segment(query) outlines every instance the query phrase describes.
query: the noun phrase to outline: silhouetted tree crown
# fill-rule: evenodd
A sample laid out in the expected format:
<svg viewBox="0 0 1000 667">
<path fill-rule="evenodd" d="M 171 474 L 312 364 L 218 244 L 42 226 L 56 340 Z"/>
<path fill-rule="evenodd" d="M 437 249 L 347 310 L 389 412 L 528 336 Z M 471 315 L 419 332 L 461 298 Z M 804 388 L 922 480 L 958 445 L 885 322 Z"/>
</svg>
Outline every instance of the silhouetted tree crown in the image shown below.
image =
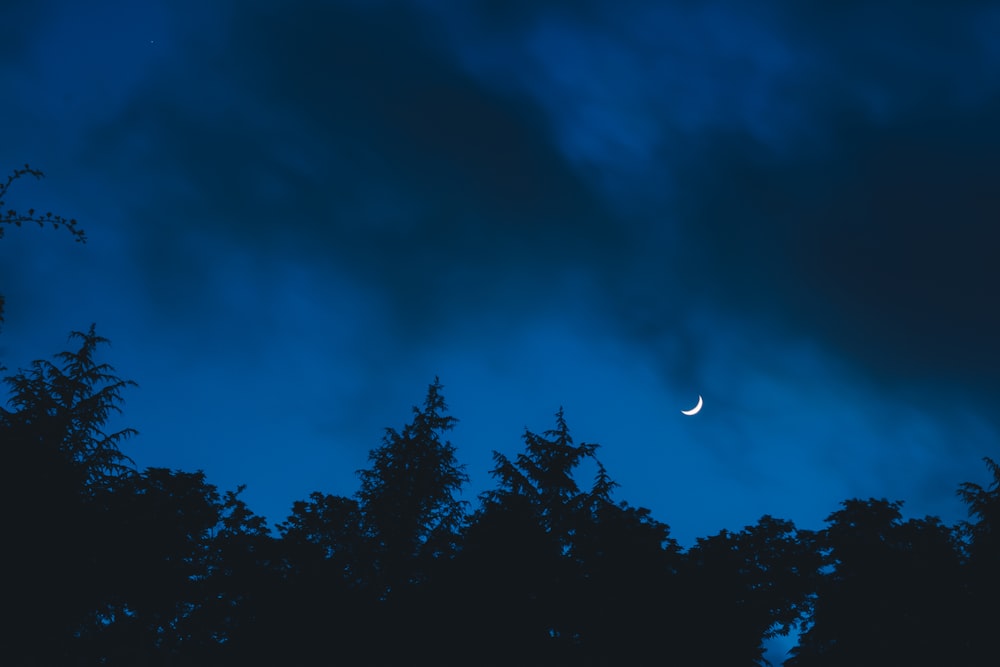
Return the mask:
<svg viewBox="0 0 1000 667">
<path fill-rule="evenodd" d="M 984 461 L 993 478 L 989 486 L 985 488 L 978 484 L 970 482 L 962 483 L 957 492 L 968 507 L 969 515 L 975 518 L 975 522 L 963 522 L 962 527 L 971 539 L 973 551 L 978 554 L 1000 555 L 1000 466 L 991 458 L 985 456 Z"/>
<path fill-rule="evenodd" d="M 949 528 L 934 516 L 903 521 L 901 501 L 846 499 L 819 531 L 798 530 L 791 522 L 765 515 L 754 525 L 700 539 L 684 552 L 650 511 L 611 498 L 618 485 L 596 456 L 598 444 L 574 444 L 561 407 L 552 430 L 523 433 L 523 450 L 512 458 L 493 452 L 495 489 L 482 493 L 471 517 L 458 497 L 468 477 L 446 435 L 458 420 L 449 415 L 438 377 L 401 431 L 388 428 L 360 474 L 360 489 L 351 497 L 315 491 L 277 525 L 279 540 L 240 497 L 244 487 L 221 493 L 203 474 L 154 468 L 138 471 L 121 446 L 135 430 L 107 431 L 127 387 L 136 385 L 96 358 L 104 339 L 91 328 L 69 334 L 76 347 L 3 378 L 10 398 L 0 410 L 0 450 L 8 475 L 0 490 L 0 505 L 8 509 L 2 563 L 7 620 L 0 625 L 0 663 L 17 666 L 56 665 L 436 664 L 441 665 L 762 665 L 764 639 L 798 628 L 804 632 L 786 667 L 918 665 L 995 666 L 997 629 L 1000 625 L 1000 465 L 986 457 L 990 484 L 962 483 L 957 493 L 969 508 L 969 520 Z M 16 178 L 42 174 L 25 166 L 0 185 L 0 224 L 52 223 L 85 240 L 73 220 L 2 209 L 4 196 Z M 582 489 L 576 475 L 587 460 L 597 468 L 591 485 Z"/>
<path fill-rule="evenodd" d="M 457 462 L 454 446 L 443 437 L 458 420 L 446 414 L 447 408 L 439 381 L 436 377 L 429 387 L 422 407 L 413 407 L 413 420 L 399 432 L 387 427 L 382 445 L 369 453 L 370 468 L 358 471 L 362 485 L 357 494 L 363 532 L 374 546 L 374 562 L 378 578 L 384 588 L 407 583 L 420 576 L 421 561 L 452 552 L 464 517 L 464 502 L 455 498 L 468 478 L 462 465 Z"/>
<path fill-rule="evenodd" d="M 493 452 L 495 466 L 491 473 L 499 484 L 499 489 L 485 495 L 484 500 L 488 503 L 510 503 L 516 496 L 533 508 L 546 531 L 552 532 L 567 548 L 574 514 L 582 509 L 587 500 L 608 496 L 615 483 L 599 468 L 598 476 L 589 497 L 581 493 L 574 476 L 575 470 L 582 461 L 589 459 L 595 460 L 596 444 L 584 443 L 575 446 L 561 407 L 556 413 L 556 427 L 538 435 L 526 429 L 523 435 L 524 451 L 511 460 L 499 452 Z"/>
<path fill-rule="evenodd" d="M 0 446 L 9 475 L 0 489 L 0 505 L 16 510 L 8 514 L 7 529 L 10 541 L 3 553 L 5 571 L 9 576 L 4 599 L 16 612 L 17 621 L 7 625 L 36 664 L 65 664 L 77 632 L 99 606 L 103 564 L 107 562 L 104 500 L 108 492 L 131 475 L 130 459 L 120 450 L 120 442 L 133 432 L 130 428 L 109 435 L 104 429 L 108 416 L 119 409 L 122 388 L 134 383 L 118 378 L 111 367 L 96 360 L 97 345 L 105 342 L 91 327 L 87 333 L 73 332 L 70 339 L 80 341 L 79 349 L 56 354 L 56 363 L 36 360 L 30 368 L 3 379 L 9 391 L 8 405 L 13 409 L 0 408 Z"/>
<path fill-rule="evenodd" d="M 808 631 L 804 633 L 786 666 L 802 667 L 817 665 L 846 664 L 865 666 L 893 664 L 918 665 L 968 664 L 960 611 L 964 607 L 959 575 L 960 560 L 952 532 L 935 517 L 902 521 L 901 502 L 874 498 L 866 500 L 853 499 L 842 502 L 842 509 L 827 517 L 828 527 L 817 534 L 817 547 L 826 559 L 826 569 L 817 586 L 815 604 Z"/>
<path fill-rule="evenodd" d="M 95 356 L 98 345 L 108 343 L 107 339 L 97 335 L 92 324 L 87 332 L 72 331 L 69 339 L 81 341 L 78 350 L 57 353 L 55 363 L 45 360 L 35 360 L 28 369 L 4 378 L 11 391 L 9 402 L 16 410 L 0 409 L 0 417 L 7 428 L 30 436 L 32 446 L 52 453 L 81 468 L 89 485 L 97 484 L 128 471 L 132 460 L 120 450 L 121 443 L 136 432 L 130 428 L 107 434 L 103 429 L 111 413 L 120 411 L 122 389 L 137 384 L 117 377 L 109 364 L 97 362 Z"/>
</svg>

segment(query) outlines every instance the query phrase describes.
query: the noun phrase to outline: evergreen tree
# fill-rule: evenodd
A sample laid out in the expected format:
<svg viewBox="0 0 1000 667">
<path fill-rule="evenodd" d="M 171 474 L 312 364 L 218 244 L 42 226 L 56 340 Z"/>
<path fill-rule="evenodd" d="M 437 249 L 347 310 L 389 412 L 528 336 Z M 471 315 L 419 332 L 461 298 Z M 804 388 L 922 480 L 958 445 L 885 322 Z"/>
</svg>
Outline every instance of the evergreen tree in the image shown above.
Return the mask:
<svg viewBox="0 0 1000 667">
<path fill-rule="evenodd" d="M 957 615 L 963 618 L 967 640 L 964 644 L 966 664 L 975 666 L 996 664 L 995 634 L 1000 621 L 997 601 L 1000 597 L 1000 571 L 997 566 L 1000 561 L 1000 464 L 987 456 L 984 460 L 992 479 L 987 488 L 972 482 L 961 483 L 957 493 L 966 504 L 972 521 L 962 522 L 958 528 L 964 549 L 963 585 L 964 591 L 963 602 Z"/>
<path fill-rule="evenodd" d="M 935 517 L 902 521 L 901 502 L 890 502 L 884 499 L 854 500 L 843 501 L 842 508 L 827 518 L 828 527 L 817 535 L 817 546 L 828 562 L 818 586 L 811 624 L 785 665 L 803 667 L 851 664 L 857 666 L 972 664 L 963 658 L 966 631 L 961 620 L 962 601 L 959 583 L 959 556 L 951 531 Z"/>
<path fill-rule="evenodd" d="M 961 483 L 957 493 L 968 508 L 969 515 L 975 518 L 975 522 L 963 522 L 962 527 L 966 535 L 971 541 L 970 546 L 975 558 L 1000 558 L 1000 465 L 990 458 L 985 456 L 984 461 L 993 478 L 989 486 L 985 488 L 978 484 L 970 482 Z"/>
<path fill-rule="evenodd" d="M 127 386 L 136 386 L 135 382 L 118 378 L 109 364 L 96 362 L 95 355 L 98 345 L 108 343 L 107 339 L 96 335 L 93 324 L 87 332 L 72 331 L 70 338 L 80 340 L 80 348 L 75 351 L 65 351 L 55 355 L 60 365 L 44 360 L 34 360 L 30 369 L 5 378 L 13 393 L 8 403 L 16 409 L 12 412 L 0 407 L 0 423 L 8 430 L 18 432 L 32 440 L 35 451 L 22 453 L 29 456 L 45 456 L 55 458 L 82 471 L 87 488 L 93 489 L 130 470 L 131 459 L 120 450 L 120 443 L 136 433 L 134 429 L 127 428 L 108 434 L 103 429 L 111 413 L 120 412 L 121 393 Z"/>
<path fill-rule="evenodd" d="M 382 594 L 422 579 L 431 559 L 452 554 L 464 516 L 464 503 L 455 497 L 468 477 L 455 457 L 455 448 L 443 436 L 458 421 L 448 414 L 440 381 L 436 378 L 429 388 L 422 408 L 413 407 L 413 421 L 399 432 L 387 427 L 382 446 L 369 453 L 370 468 L 359 471 L 361 487 L 357 494 L 363 532 L 372 545 L 376 589 Z"/>
<path fill-rule="evenodd" d="M 674 619 L 678 614 L 676 583 L 679 549 L 670 535 L 669 526 L 654 519 L 648 509 L 632 507 L 624 501 L 614 502 L 611 497 L 612 490 L 619 485 L 611 480 L 603 465 L 599 464 L 592 490 L 584 496 L 583 510 L 577 514 L 570 557 L 575 570 L 573 582 L 564 593 L 565 604 L 564 617 L 577 635 L 574 664 L 647 664 L 652 656 L 665 656 L 676 652 L 676 640 L 687 640 L 677 634 Z"/>
<path fill-rule="evenodd" d="M 577 514 L 583 510 L 588 497 L 580 491 L 574 477 L 574 471 L 582 461 L 589 459 L 596 461 L 595 452 L 599 446 L 589 443 L 575 445 L 564 416 L 561 406 L 556 414 L 556 427 L 546 431 L 540 436 L 526 429 L 523 438 L 525 445 L 524 451 L 518 454 L 513 462 L 499 452 L 493 452 L 495 467 L 490 473 L 499 481 L 499 489 L 485 495 L 486 504 L 507 503 L 514 496 L 522 498 L 534 511 L 543 528 L 557 538 L 565 551 L 570 550 Z M 610 492 L 613 482 L 605 475 L 599 476 L 589 497 L 594 498 Z"/>
<path fill-rule="evenodd" d="M 484 664 L 563 664 L 597 656 L 596 640 L 588 646 L 585 632 L 594 630 L 595 599 L 607 582 L 598 574 L 604 549 L 615 550 L 603 537 L 611 537 L 616 519 L 633 527 L 644 522 L 643 517 L 611 502 L 610 494 L 615 484 L 595 457 L 597 444 L 574 444 L 562 408 L 556 414 L 556 427 L 540 435 L 525 430 L 523 451 L 512 460 L 494 451 L 495 468 L 491 472 L 500 487 L 481 496 L 482 506 L 473 516 L 455 572 L 456 607 L 472 611 L 456 621 L 469 652 L 484 644 L 494 648 L 489 660 L 476 656 Z M 588 492 L 581 491 L 575 479 L 576 468 L 585 460 L 593 460 L 599 468 L 593 486 Z M 661 547 L 659 527 L 649 526 L 653 530 L 638 541 L 657 550 Z"/>
<path fill-rule="evenodd" d="M 207 627 L 201 622 L 202 610 L 214 592 L 208 583 L 215 567 L 212 538 L 222 519 L 222 504 L 217 488 L 206 481 L 203 471 L 191 473 L 150 467 L 144 471 L 121 477 L 97 498 L 103 512 L 89 528 L 100 538 L 95 562 L 89 575 L 99 583 L 99 591 L 86 622 L 76 631 L 80 653 L 105 664 L 125 665 L 185 662 L 191 653 L 199 653 L 221 628 Z"/>
<path fill-rule="evenodd" d="M 3 553 L 4 570 L 9 576 L 4 599 L 16 612 L 2 630 L 11 632 L 7 642 L 9 664 L 63 664 L 68 658 L 73 636 L 100 599 L 101 587 L 98 570 L 108 554 L 102 531 L 106 516 L 99 498 L 131 472 L 130 459 L 121 452 L 119 443 L 134 432 L 130 428 L 109 434 L 103 430 L 110 413 L 119 410 L 122 389 L 135 383 L 118 378 L 110 366 L 96 362 L 96 346 L 107 341 L 95 334 L 92 326 L 87 333 L 73 332 L 70 337 L 81 342 L 79 349 L 58 354 L 56 363 L 36 360 L 29 370 L 4 378 L 11 391 L 9 404 L 13 409 L 0 408 L 0 439 L 7 477 L 0 489 L 0 504 L 11 509 L 5 529 L 10 540 Z"/>
</svg>

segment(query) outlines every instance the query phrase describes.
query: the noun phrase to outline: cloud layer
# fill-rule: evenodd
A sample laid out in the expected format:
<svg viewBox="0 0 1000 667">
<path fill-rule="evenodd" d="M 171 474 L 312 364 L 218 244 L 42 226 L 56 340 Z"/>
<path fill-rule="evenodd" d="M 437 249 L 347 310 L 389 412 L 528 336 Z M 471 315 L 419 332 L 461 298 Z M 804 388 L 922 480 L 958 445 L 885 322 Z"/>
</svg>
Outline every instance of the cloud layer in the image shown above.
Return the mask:
<svg viewBox="0 0 1000 667">
<path fill-rule="evenodd" d="M 674 505 L 714 487 L 678 470 L 675 492 L 663 492 L 636 458 L 666 456 L 636 444 L 643 437 L 680 443 L 669 455 L 726 480 L 754 507 L 828 483 L 829 495 L 886 488 L 941 503 L 961 477 L 937 482 L 935 472 L 973 470 L 997 429 L 1000 316 L 990 303 L 1000 282 L 997 177 L 1000 50 L 993 44 L 1000 12 L 978 1 L 927 11 L 897 4 L 843 3 L 823 11 L 790 3 L 604 3 L 289 3 L 171 4 L 142 10 L 107 1 L 86 20 L 69 4 L 15 12 L 24 37 L 4 42 L 0 81 L 11 94 L 4 124 L 12 129 L 11 151 L 59 176 L 18 194 L 83 219 L 92 240 L 85 257 L 43 238 L 4 238 L 0 274 L 9 303 L 7 340 L 18 347 L 18 321 L 62 331 L 100 317 L 140 344 L 134 362 L 151 373 L 201 369 L 227 398 L 225 410 L 281 405 L 283 428 L 300 439 L 364 437 L 385 424 L 388 407 L 416 402 L 413 387 L 438 372 L 471 413 L 480 410 L 470 394 L 512 413 L 534 400 L 546 416 L 562 401 L 583 416 L 581 426 L 619 443 L 618 464 L 647 504 Z M 647 408 L 705 393 L 704 428 L 647 414 L 622 427 L 629 405 Z M 493 440 L 485 439 L 469 456 L 485 466 Z M 354 445 L 345 474 L 364 462 Z M 185 379 L 169 376 L 162 383 L 178 391 Z M 343 410 L 328 409 L 322 396 L 335 396 Z"/>
</svg>

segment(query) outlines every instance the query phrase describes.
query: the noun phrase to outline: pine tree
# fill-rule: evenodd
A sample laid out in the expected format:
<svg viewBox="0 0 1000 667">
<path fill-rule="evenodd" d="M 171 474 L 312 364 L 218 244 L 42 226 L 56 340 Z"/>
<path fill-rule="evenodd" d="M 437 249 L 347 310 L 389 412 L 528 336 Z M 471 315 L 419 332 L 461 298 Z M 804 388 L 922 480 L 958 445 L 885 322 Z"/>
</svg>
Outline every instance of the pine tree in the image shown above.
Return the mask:
<svg viewBox="0 0 1000 667">
<path fill-rule="evenodd" d="M 1000 560 L 1000 464 L 986 456 L 984 460 L 992 479 L 987 487 L 969 481 L 961 484 L 957 492 L 967 507 L 972 521 L 961 522 L 958 528 L 964 550 L 964 597 L 959 616 L 964 618 L 966 665 L 990 665 L 996 662 L 995 636 L 1000 620 L 1000 614 L 997 610 L 997 601 L 1000 597 L 1000 574 L 996 565 Z"/>
<path fill-rule="evenodd" d="M 8 583 L 4 598 L 18 619 L 4 628 L 12 632 L 7 657 L 13 665 L 23 660 L 33 664 L 66 664 L 71 639 L 102 594 L 99 572 L 109 552 L 100 528 L 106 524 L 102 497 L 130 474 L 130 459 L 118 448 L 121 441 L 135 431 L 128 429 L 109 434 L 103 430 L 110 413 L 119 409 L 122 389 L 135 383 L 115 377 L 113 368 L 95 361 L 96 346 L 107 341 L 95 334 L 93 325 L 87 333 L 73 332 L 70 337 L 82 341 L 78 350 L 57 355 L 59 364 L 36 360 L 29 369 L 4 379 L 11 391 L 9 402 L 13 410 L 0 408 L 0 445 L 7 475 L 0 489 L 0 505 L 11 508 L 6 527 L 9 540 L 3 552 L 5 571 L 18 573 Z"/>
<path fill-rule="evenodd" d="M 452 553 L 464 516 L 464 502 L 454 497 L 468 477 L 455 457 L 455 449 L 443 436 L 458 421 L 448 414 L 439 379 L 435 378 L 429 388 L 422 408 L 413 407 L 413 421 L 400 432 L 387 427 L 382 446 L 369 453 L 371 468 L 359 471 L 362 487 L 356 495 L 360 507 L 364 533 L 373 545 L 376 586 L 382 595 L 392 589 L 422 579 L 429 559 Z"/>
<path fill-rule="evenodd" d="M 568 428 L 562 407 L 556 413 L 556 428 L 545 431 L 541 436 L 526 429 L 523 436 L 525 451 L 517 455 L 513 462 L 499 452 L 492 453 L 496 466 L 490 473 L 499 481 L 499 490 L 485 494 L 486 503 L 507 503 L 512 496 L 520 496 L 534 508 L 543 527 L 563 543 L 565 549 L 569 548 L 575 515 L 582 510 L 588 499 L 610 491 L 614 482 L 599 473 L 591 494 L 582 494 L 574 478 L 574 471 L 581 462 L 589 458 L 595 460 L 596 444 L 586 443 L 575 445 Z"/>
<path fill-rule="evenodd" d="M 114 374 L 114 368 L 95 359 L 96 347 L 109 341 L 95 333 L 95 328 L 92 324 L 87 333 L 73 331 L 69 338 L 82 341 L 76 352 L 65 351 L 55 355 L 60 365 L 44 360 L 35 360 L 29 369 L 4 379 L 13 391 L 9 403 L 16 409 L 11 412 L 0 407 L 0 426 L 32 441 L 30 446 L 40 451 L 21 452 L 31 458 L 49 458 L 73 466 L 83 473 L 85 486 L 91 490 L 117 476 L 129 471 L 132 460 L 120 450 L 120 443 L 137 432 L 129 427 L 110 434 L 102 430 L 112 412 L 120 412 L 121 394 L 124 388 L 137 385 L 134 381 L 121 379 Z"/>
<path fill-rule="evenodd" d="M 492 455 L 496 464 L 492 472 L 500 488 L 482 495 L 483 507 L 473 516 L 460 565 L 469 581 L 476 581 L 477 587 L 468 591 L 462 605 L 477 609 L 475 626 L 464 628 L 470 644 L 507 642 L 506 652 L 497 656 L 496 663 L 510 662 L 527 653 L 539 664 L 548 664 L 580 653 L 581 631 L 590 602 L 581 597 L 586 566 L 579 562 L 581 544 L 588 544 L 596 537 L 594 521 L 610 501 L 610 493 L 615 485 L 595 457 L 597 444 L 574 444 L 562 407 L 556 412 L 556 427 L 538 435 L 526 429 L 523 436 L 524 450 L 512 460 L 497 451 Z M 588 493 L 580 490 L 575 478 L 578 465 L 589 458 L 599 467 L 593 488 Z"/>
</svg>

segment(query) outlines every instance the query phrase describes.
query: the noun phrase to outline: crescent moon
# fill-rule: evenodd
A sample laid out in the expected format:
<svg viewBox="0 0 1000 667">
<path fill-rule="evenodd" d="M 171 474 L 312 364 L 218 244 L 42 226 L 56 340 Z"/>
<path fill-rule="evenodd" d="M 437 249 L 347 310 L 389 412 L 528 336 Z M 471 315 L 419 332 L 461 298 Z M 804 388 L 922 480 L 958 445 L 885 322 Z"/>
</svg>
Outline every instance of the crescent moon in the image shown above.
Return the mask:
<svg viewBox="0 0 1000 667">
<path fill-rule="evenodd" d="M 682 414 L 690 416 L 698 413 L 702 409 L 703 405 L 703 400 L 701 395 L 699 395 L 697 403 L 695 407 L 689 410 L 681 410 Z"/>
</svg>

